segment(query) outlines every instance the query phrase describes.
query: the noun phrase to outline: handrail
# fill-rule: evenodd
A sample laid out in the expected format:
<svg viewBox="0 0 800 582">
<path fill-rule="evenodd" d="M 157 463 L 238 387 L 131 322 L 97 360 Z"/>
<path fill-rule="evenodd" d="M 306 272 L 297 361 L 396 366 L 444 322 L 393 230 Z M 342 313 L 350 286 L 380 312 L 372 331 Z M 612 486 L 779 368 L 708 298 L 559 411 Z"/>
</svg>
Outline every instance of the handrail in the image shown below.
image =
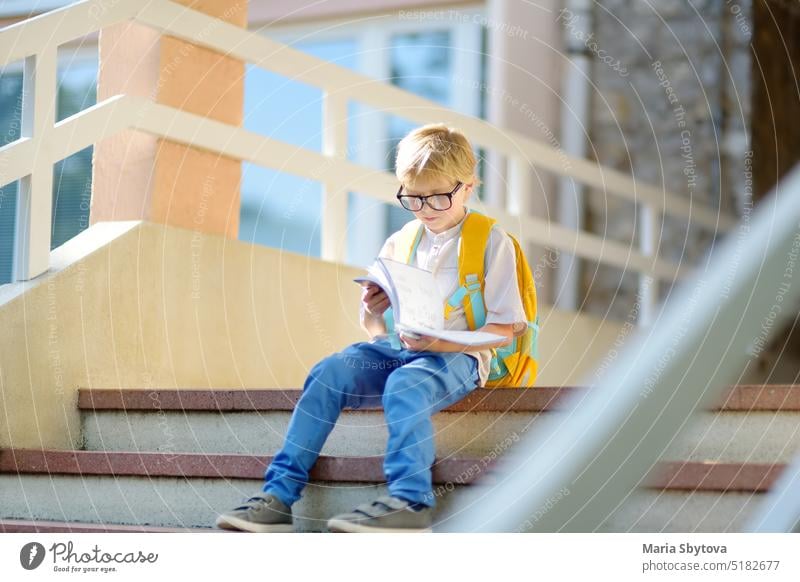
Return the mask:
<svg viewBox="0 0 800 582">
<path fill-rule="evenodd" d="M 85 0 L 0 30 L 0 65 L 24 57 L 31 68 L 46 54 L 52 60 L 57 45 L 130 18 L 165 33 L 323 89 L 323 155 L 170 108 L 127 96 L 116 96 L 49 127 L 43 126 L 0 149 L 0 185 L 21 179 L 23 196 L 21 228 L 28 240 L 25 253 L 16 260 L 22 264 L 17 278 L 28 279 L 46 270 L 49 253 L 49 229 L 42 226 L 51 220 L 40 197 L 48 200 L 47 165 L 127 127 L 323 182 L 322 258 L 343 262 L 347 215 L 345 206 L 327 203 L 348 189 L 391 203 L 386 192 L 394 191 L 394 176 L 347 162 L 343 154 L 347 139 L 347 102 L 352 99 L 419 123 L 442 121 L 460 126 L 476 145 L 506 154 L 516 175 L 535 166 L 637 202 L 647 220 L 639 253 L 628 246 L 585 232 L 576 232 L 534 217 L 512 215 L 501 208 L 488 209 L 506 229 L 518 233 L 523 240 L 545 245 L 606 264 L 637 271 L 641 277 L 668 280 L 685 276 L 689 269 L 654 256 L 652 237 L 659 213 L 683 217 L 699 225 L 721 231 L 729 229 L 735 220 L 664 190 L 637 182 L 631 177 L 587 160 L 568 157 L 552 146 L 450 110 L 421 97 L 296 50 L 223 21 L 166 0 L 151 0 L 143 5 L 135 0 Z M 26 100 L 25 110 L 35 109 L 36 116 L 54 101 L 52 72 L 42 81 L 36 79 L 37 99 Z M 323 176 L 309 171 L 308 163 L 331 166 Z M 56 141 L 56 135 L 68 132 L 79 141 Z M 28 183 L 37 176 L 41 178 L 38 191 Z M 36 199 L 39 211 L 24 213 Z M 41 38 L 53 39 L 42 47 Z M 654 302 L 656 293 L 645 299 Z"/>
<path fill-rule="evenodd" d="M 396 177 L 388 172 L 373 170 L 343 159 L 331 165 L 325 155 L 307 150 L 230 125 L 135 97 L 125 97 L 135 110 L 147 110 L 147 115 L 134 115 L 133 128 L 175 141 L 184 143 L 235 159 L 270 167 L 302 177 L 341 184 L 343 191 L 356 191 L 390 204 L 396 202 L 393 196 L 396 186 Z M 602 260 L 607 264 L 649 272 L 660 278 L 670 278 L 685 273 L 686 269 L 661 260 L 654 260 L 632 252 L 624 245 L 586 233 L 579 233 L 532 216 L 514 216 L 500 209 L 492 209 L 493 217 L 508 228 L 512 226 L 526 233 L 526 240 L 540 244 L 545 244 L 569 251 L 589 259 Z"/>
<path fill-rule="evenodd" d="M 794 313 L 783 307 L 795 305 L 800 296 L 796 269 L 800 268 L 800 164 L 759 204 L 749 225 L 743 223 L 735 239 L 730 237 L 709 256 L 708 270 L 683 283 L 664 305 L 660 319 L 650 329 L 638 330 L 592 390 L 573 399 L 566 415 L 552 416 L 539 423 L 496 463 L 495 484 L 477 487 L 460 495 L 442 526 L 443 531 L 492 532 L 496 531 L 587 532 L 599 530 L 640 484 L 679 430 L 696 414 L 718 400 L 724 386 L 734 382 L 745 366 L 744 360 L 755 355 L 754 346 L 763 345 Z"/>
<path fill-rule="evenodd" d="M 467 133 L 474 144 L 513 157 L 523 156 L 530 164 L 633 201 L 643 202 L 674 215 L 684 217 L 715 230 L 728 230 L 736 223 L 735 219 L 719 215 L 711 209 L 695 207 L 683 197 L 646 184 L 639 184 L 626 174 L 584 159 L 573 157 L 546 143 L 534 140 L 516 131 L 495 126 L 481 119 L 453 111 L 430 100 L 295 49 L 260 35 L 244 31 L 240 28 L 202 13 L 189 10 L 168 0 L 152 0 L 134 17 L 137 21 L 182 39 L 225 54 L 300 82 L 315 86 L 330 94 L 354 100 L 421 124 L 440 120 L 457 125 Z M 213 28 L 213 36 L 205 32 Z"/>
<path fill-rule="evenodd" d="M 780 474 L 776 481 L 744 525 L 743 530 L 750 533 L 776 533 L 785 532 L 800 533 L 800 454 L 796 454 L 793 460 Z"/>
<path fill-rule="evenodd" d="M 105 0 L 86 0 L 67 5 L 12 24 L 0 29 L 0 67 L 5 66 L 12 62 L 39 54 L 45 49 L 50 48 L 54 49 L 63 44 L 96 32 L 104 28 L 132 18 L 138 9 L 138 3 L 130 0 L 120 0 L 113 2 Z"/>
</svg>

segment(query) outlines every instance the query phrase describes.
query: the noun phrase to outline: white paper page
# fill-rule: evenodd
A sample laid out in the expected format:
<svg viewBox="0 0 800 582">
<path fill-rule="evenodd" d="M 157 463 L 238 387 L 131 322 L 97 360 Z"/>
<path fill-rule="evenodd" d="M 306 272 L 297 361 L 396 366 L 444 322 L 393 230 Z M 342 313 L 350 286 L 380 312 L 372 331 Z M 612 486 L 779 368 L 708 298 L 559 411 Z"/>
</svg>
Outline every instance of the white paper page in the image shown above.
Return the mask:
<svg viewBox="0 0 800 582">
<path fill-rule="evenodd" d="M 433 274 L 428 271 L 403 263 L 383 258 L 378 259 L 390 275 L 397 297 L 399 310 L 395 309 L 396 313 L 396 324 L 411 326 L 418 326 L 438 330 L 444 328 L 444 302 L 441 298 Z"/>
<path fill-rule="evenodd" d="M 466 330 L 435 330 L 419 326 L 398 326 L 404 330 L 408 330 L 423 335 L 440 338 L 449 341 L 466 345 L 477 346 L 496 343 L 505 339 L 503 336 L 487 332 L 483 332 Z"/>
</svg>

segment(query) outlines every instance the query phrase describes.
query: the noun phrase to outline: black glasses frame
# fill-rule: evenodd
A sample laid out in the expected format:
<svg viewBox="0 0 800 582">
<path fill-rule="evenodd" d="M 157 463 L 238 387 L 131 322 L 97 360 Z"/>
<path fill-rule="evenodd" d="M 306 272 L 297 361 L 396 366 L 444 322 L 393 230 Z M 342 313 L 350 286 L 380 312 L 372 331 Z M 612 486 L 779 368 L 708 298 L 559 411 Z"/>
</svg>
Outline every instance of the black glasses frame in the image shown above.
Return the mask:
<svg viewBox="0 0 800 582">
<path fill-rule="evenodd" d="M 402 183 L 397 192 L 396 197 L 403 208 L 413 212 L 418 212 L 422 210 L 426 204 L 432 209 L 436 211 L 444 211 L 449 210 L 452 206 L 452 198 L 458 190 L 463 184 L 463 183 L 459 181 L 451 192 L 447 193 L 434 193 L 426 196 L 406 195 L 401 194 L 404 188 Z M 448 204 L 447 208 L 438 209 L 433 207 L 428 201 L 428 199 L 435 196 L 447 196 L 448 200 Z M 405 199 L 420 199 L 422 202 L 418 210 L 413 210 L 409 208 L 403 203 Z"/>
</svg>

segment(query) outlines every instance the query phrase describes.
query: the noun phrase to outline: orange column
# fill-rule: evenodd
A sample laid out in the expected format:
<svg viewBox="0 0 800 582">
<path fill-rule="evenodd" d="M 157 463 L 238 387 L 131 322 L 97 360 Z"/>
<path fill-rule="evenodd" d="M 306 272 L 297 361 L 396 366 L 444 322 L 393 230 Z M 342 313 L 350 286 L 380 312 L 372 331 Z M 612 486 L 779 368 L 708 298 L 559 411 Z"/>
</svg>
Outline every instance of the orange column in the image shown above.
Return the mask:
<svg viewBox="0 0 800 582">
<path fill-rule="evenodd" d="M 128 130 L 95 144 L 91 217 L 91 224 L 99 221 L 141 219 L 234 238 L 238 236 L 240 198 L 241 165 L 239 161 L 185 145 Z M 240 127 L 243 118 L 244 62 L 158 32 L 135 23 L 123 23 L 101 31 L 99 43 L 98 101 L 122 93 L 142 96 L 162 104 Z M 176 0 L 181 4 L 237 26 L 247 28 L 247 0 L 232 2 L 225 0 Z"/>
</svg>

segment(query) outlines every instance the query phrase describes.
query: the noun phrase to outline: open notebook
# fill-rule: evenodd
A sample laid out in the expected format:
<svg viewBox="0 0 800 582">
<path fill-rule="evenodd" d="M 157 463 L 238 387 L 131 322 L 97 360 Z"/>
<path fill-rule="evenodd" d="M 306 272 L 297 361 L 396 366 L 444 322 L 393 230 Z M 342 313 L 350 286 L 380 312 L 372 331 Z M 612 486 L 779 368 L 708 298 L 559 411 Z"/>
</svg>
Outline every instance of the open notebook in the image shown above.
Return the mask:
<svg viewBox="0 0 800 582">
<path fill-rule="evenodd" d="M 384 258 L 378 258 L 376 264 L 368 267 L 366 276 L 355 278 L 356 282 L 371 282 L 381 287 L 386 293 L 392 307 L 396 331 L 400 331 L 413 337 L 420 334 L 438 338 L 466 345 L 477 346 L 494 343 L 504 340 L 503 336 L 485 332 L 465 330 L 447 330 L 444 326 L 444 303 L 445 299 L 441 297 L 432 272 L 407 264 Z"/>
</svg>

